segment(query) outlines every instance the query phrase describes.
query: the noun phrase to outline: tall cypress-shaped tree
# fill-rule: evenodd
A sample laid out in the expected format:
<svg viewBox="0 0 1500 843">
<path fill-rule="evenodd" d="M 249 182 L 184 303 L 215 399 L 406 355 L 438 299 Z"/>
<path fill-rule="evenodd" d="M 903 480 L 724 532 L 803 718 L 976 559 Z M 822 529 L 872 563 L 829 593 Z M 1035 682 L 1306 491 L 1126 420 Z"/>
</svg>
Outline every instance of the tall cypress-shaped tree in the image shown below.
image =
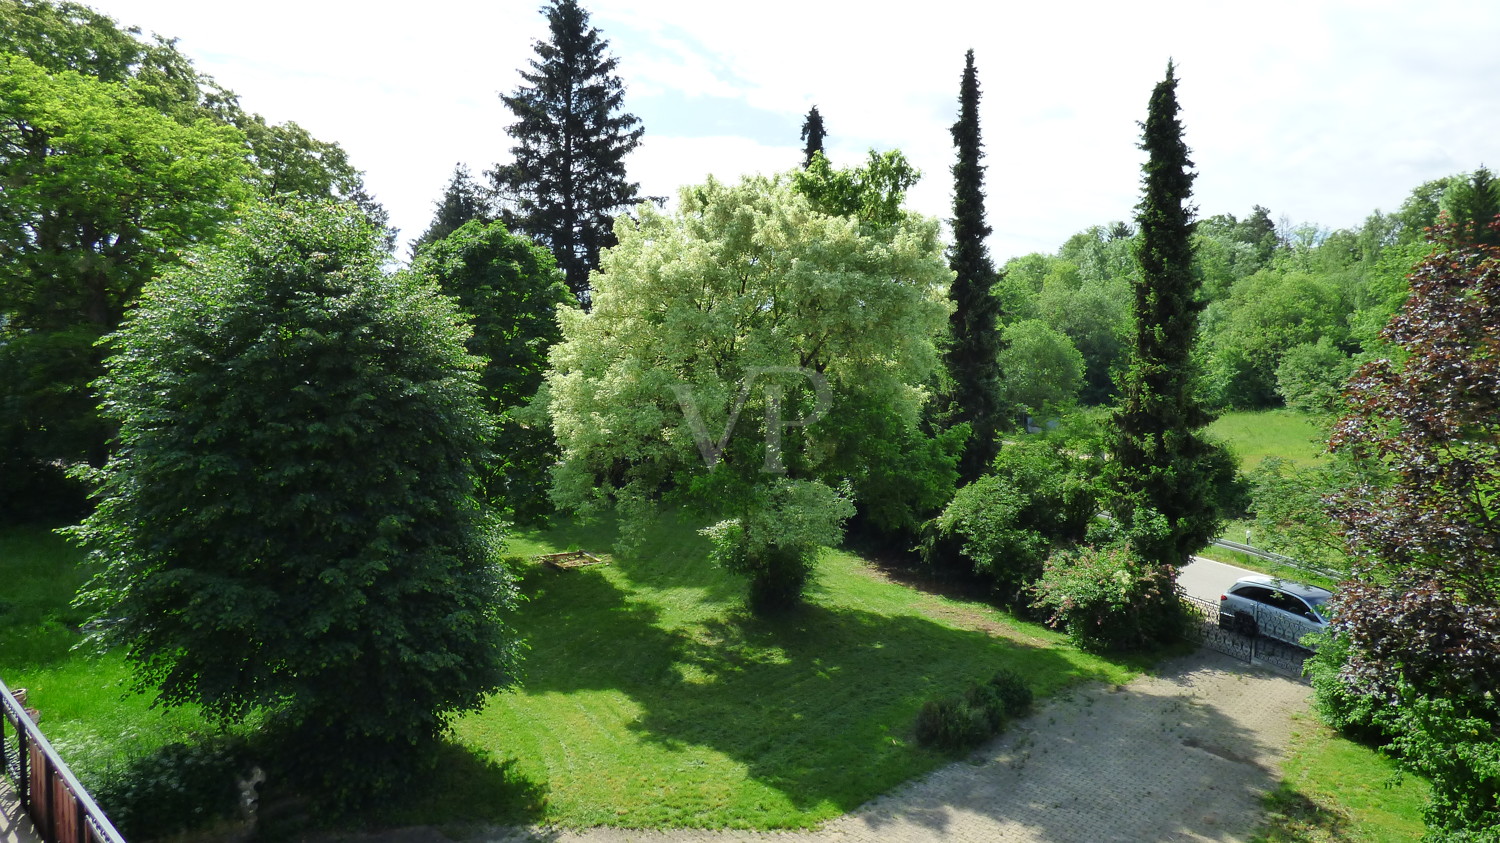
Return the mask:
<svg viewBox="0 0 1500 843">
<path fill-rule="evenodd" d="M 983 474 L 997 454 L 997 434 L 1003 420 L 997 355 L 1001 346 L 999 299 L 991 293 L 997 276 L 984 241 L 991 230 L 984 220 L 983 157 L 978 112 L 980 94 L 972 49 L 968 51 L 961 86 L 959 119 L 951 128 L 958 159 L 952 170 L 955 181 L 953 231 L 954 243 L 949 255 L 950 268 L 957 274 L 949 294 L 956 307 L 950 318 L 951 341 L 946 360 L 952 382 L 949 424 L 970 423 L 973 432 L 959 464 L 961 479 L 969 483 Z"/>
<path fill-rule="evenodd" d="M 1225 450 L 1204 440 L 1200 432 L 1213 418 L 1194 396 L 1195 374 L 1191 359 L 1197 332 L 1197 315 L 1204 305 L 1196 296 L 1199 283 L 1192 270 L 1193 206 L 1188 202 L 1194 177 L 1178 114 L 1174 68 L 1169 62 L 1166 78 L 1153 89 L 1141 147 L 1149 154 L 1143 172 L 1143 197 L 1137 208 L 1140 233 L 1136 255 L 1141 270 L 1134 284 L 1134 331 L 1129 368 L 1122 378 L 1121 402 L 1114 416 L 1113 458 L 1109 468 L 1112 490 L 1111 509 L 1145 560 L 1181 566 L 1222 527 L 1221 489 L 1234 477 L 1234 463 Z"/>
<path fill-rule="evenodd" d="M 499 194 L 512 204 L 506 223 L 549 247 L 575 296 L 588 303 L 588 273 L 598 266 L 600 249 L 613 244 L 612 224 L 615 213 L 638 202 L 639 184 L 627 181 L 624 158 L 638 146 L 643 131 L 636 116 L 623 111 L 624 88 L 616 73 L 617 59 L 607 54 L 608 43 L 589 22 L 589 14 L 574 0 L 555 0 L 541 10 L 548 20 L 551 40 L 534 44 L 537 56 L 521 74 L 526 84 L 501 99 L 518 119 L 507 131 L 517 143 L 511 149 L 514 160 L 488 172 Z"/>
<path fill-rule="evenodd" d="M 460 163 L 455 166 L 453 173 L 441 199 L 437 202 L 434 219 L 424 233 L 411 244 L 413 253 L 433 242 L 446 238 L 464 224 L 472 220 L 491 221 L 493 217 L 490 206 L 490 201 L 482 187 L 474 182 L 466 165 Z"/>
<path fill-rule="evenodd" d="M 810 109 L 801 130 L 801 139 L 805 142 L 803 167 L 808 166 L 812 161 L 814 154 L 824 152 L 824 139 L 826 135 L 822 117 L 816 105 Z"/>
</svg>

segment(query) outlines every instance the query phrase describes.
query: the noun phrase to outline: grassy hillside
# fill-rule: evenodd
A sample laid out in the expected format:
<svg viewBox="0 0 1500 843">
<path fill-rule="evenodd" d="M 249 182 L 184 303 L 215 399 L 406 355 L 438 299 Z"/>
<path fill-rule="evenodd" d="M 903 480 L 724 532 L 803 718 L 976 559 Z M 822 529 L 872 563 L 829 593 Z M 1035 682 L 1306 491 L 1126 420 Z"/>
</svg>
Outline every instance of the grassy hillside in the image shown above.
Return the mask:
<svg viewBox="0 0 1500 843">
<path fill-rule="evenodd" d="M 1265 458 L 1271 456 L 1280 457 L 1302 466 L 1320 459 L 1326 445 L 1328 432 L 1323 422 L 1313 417 L 1290 410 L 1279 410 L 1226 412 L 1207 428 L 1210 436 L 1228 443 L 1240 462 L 1242 472 L 1253 469 Z"/>
</svg>

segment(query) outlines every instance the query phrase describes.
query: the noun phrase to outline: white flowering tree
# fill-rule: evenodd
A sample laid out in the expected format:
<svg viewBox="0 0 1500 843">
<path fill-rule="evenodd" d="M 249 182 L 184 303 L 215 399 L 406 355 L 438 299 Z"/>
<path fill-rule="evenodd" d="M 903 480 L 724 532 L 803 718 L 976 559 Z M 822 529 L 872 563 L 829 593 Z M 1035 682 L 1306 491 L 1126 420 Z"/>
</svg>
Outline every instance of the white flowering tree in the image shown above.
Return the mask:
<svg viewBox="0 0 1500 843">
<path fill-rule="evenodd" d="M 913 467 L 952 475 L 952 456 L 919 432 L 918 418 L 938 357 L 934 342 L 948 324 L 945 295 L 951 276 L 942 259 L 936 221 L 903 212 L 876 218 L 826 212 L 788 177 L 753 177 L 732 186 L 713 181 L 683 190 L 675 214 L 642 204 L 637 220 L 621 217 L 616 224 L 617 246 L 606 252 L 594 277 L 592 312 L 562 312 L 563 341 L 553 348 L 547 390 L 561 461 L 554 475 L 554 497 L 560 506 L 577 510 L 614 507 L 628 530 L 645 525 L 658 501 L 681 501 L 728 519 L 710 530 L 718 561 L 751 576 L 751 606 L 766 610 L 796 602 L 818 546 L 836 542 L 855 502 L 877 513 L 930 505 L 916 498 L 892 502 L 890 473 Z"/>
</svg>

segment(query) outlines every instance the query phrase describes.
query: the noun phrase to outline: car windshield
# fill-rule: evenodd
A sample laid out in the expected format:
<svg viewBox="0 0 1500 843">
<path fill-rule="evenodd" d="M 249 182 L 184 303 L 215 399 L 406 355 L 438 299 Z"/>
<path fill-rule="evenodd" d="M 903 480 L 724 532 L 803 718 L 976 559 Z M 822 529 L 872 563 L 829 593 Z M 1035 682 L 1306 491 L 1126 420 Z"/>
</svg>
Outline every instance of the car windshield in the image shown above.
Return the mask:
<svg viewBox="0 0 1500 843">
<path fill-rule="evenodd" d="M 1329 608 L 1327 604 L 1327 598 L 1310 597 L 1306 600 L 1311 606 L 1315 613 L 1325 622 L 1331 622 L 1332 616 Z"/>
</svg>

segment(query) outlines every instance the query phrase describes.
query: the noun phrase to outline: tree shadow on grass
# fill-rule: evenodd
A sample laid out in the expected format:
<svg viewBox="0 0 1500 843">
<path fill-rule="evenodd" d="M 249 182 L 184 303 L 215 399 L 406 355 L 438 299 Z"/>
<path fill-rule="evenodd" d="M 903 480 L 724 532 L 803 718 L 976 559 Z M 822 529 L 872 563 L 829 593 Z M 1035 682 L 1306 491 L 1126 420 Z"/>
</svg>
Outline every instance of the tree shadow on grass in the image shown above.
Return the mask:
<svg viewBox="0 0 1500 843">
<path fill-rule="evenodd" d="M 908 615 L 889 616 L 861 610 L 810 604 L 773 619 L 761 619 L 738 613 L 665 629 L 657 606 L 627 593 L 597 571 L 533 572 L 525 582 L 534 595 L 524 611 L 539 624 L 528 624 L 534 668 L 524 680 L 528 695 L 612 689 L 628 696 L 641 710 L 629 727 L 648 742 L 675 749 L 703 746 L 742 764 L 751 780 L 777 792 L 798 810 L 829 814 L 847 811 L 946 758 L 914 746 L 910 728 L 924 700 L 959 693 L 970 683 L 984 680 L 1000 667 L 1011 667 L 1047 689 L 1095 675 L 1056 650 L 1030 646 Z M 708 825 L 734 821 L 733 815 L 698 818 Z"/>
<path fill-rule="evenodd" d="M 418 824 L 441 816 L 443 825 L 457 829 L 480 824 L 530 825 L 542 820 L 548 793 L 546 783 L 532 781 L 519 771 L 515 759 L 498 760 L 494 754 L 464 746 L 450 740 L 440 745 L 433 760 L 440 775 L 423 775 L 415 785 L 366 818 L 370 821 L 386 828 Z"/>
</svg>

